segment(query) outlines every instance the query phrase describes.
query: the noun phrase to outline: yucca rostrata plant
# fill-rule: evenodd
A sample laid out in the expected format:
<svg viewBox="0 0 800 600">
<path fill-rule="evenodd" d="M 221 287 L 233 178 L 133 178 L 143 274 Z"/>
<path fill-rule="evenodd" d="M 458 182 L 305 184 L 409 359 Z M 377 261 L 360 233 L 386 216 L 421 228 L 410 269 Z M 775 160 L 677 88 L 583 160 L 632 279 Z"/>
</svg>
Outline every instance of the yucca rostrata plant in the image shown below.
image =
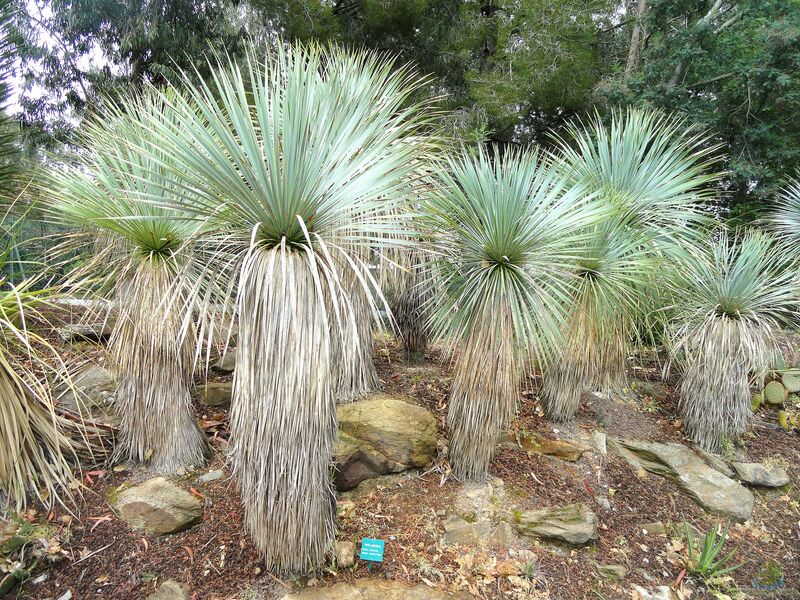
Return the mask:
<svg viewBox="0 0 800 600">
<path fill-rule="evenodd" d="M 681 365 L 680 406 L 686 432 L 699 445 L 709 451 L 716 451 L 724 440 L 733 440 L 746 431 L 752 414 L 751 386 L 763 387 L 764 377 L 777 350 L 777 337 L 780 325 L 796 322 L 798 289 L 796 274 L 796 252 L 766 234 L 755 231 L 732 236 L 723 231 L 703 243 L 678 261 L 672 282 L 678 301 L 671 322 L 673 358 Z"/>
<path fill-rule="evenodd" d="M 30 329 L 32 320 L 42 320 L 39 310 L 48 306 L 54 290 L 35 277 L 30 277 L 13 284 L 5 274 L 9 250 L 4 248 L 0 252 L 0 516 L 8 507 L 18 511 L 25 507 L 30 493 L 47 506 L 57 503 L 68 504 L 79 484 L 73 475 L 71 464 L 76 463 L 76 447 L 69 435 L 69 423 L 56 414 L 50 383 L 64 377 L 65 370 L 55 350 L 44 338 Z M 0 216 L 0 226 L 8 220 L 8 212 Z"/>
<path fill-rule="evenodd" d="M 408 359 L 412 361 L 423 360 L 429 337 L 429 314 L 435 287 L 434 271 L 431 267 L 431 253 L 426 253 L 421 239 L 412 247 L 402 247 L 391 253 L 381 266 L 381 286 L 393 317 Z"/>
<path fill-rule="evenodd" d="M 144 143 L 151 120 L 175 126 L 177 122 L 167 103 L 151 93 L 110 108 L 108 114 L 83 126 L 85 152 L 78 155 L 77 164 L 56 169 L 47 178 L 45 194 L 53 214 L 81 230 L 78 239 L 89 239 L 94 256 L 76 272 L 75 280 L 108 287 L 118 317 L 109 344 L 112 362 L 119 375 L 115 403 L 121 420 L 116 459 L 149 462 L 159 471 L 168 473 L 204 462 L 209 446 L 192 407 L 191 390 L 197 344 L 196 307 L 207 292 L 189 265 L 186 243 L 199 227 L 174 207 L 181 185 L 179 172 L 175 169 L 167 152 L 149 156 L 135 150 Z"/>
<path fill-rule="evenodd" d="M 338 372 L 334 362 L 362 352 L 363 337 L 358 335 L 352 285 L 359 285 L 367 304 L 373 303 L 366 259 L 370 248 L 402 236 L 405 224 L 393 216 L 401 204 L 418 193 L 413 180 L 426 146 L 419 134 L 430 118 L 412 96 L 422 82 L 411 72 L 375 55 L 332 48 L 281 46 L 267 55 L 251 48 L 240 62 L 214 65 L 208 83 L 186 83 L 187 97 L 164 98 L 179 116 L 180 127 L 155 119 L 148 129 L 152 137 L 142 150 L 171 155 L 188 181 L 181 204 L 205 221 L 209 232 L 201 239 L 206 264 L 214 271 L 219 263 L 232 266 L 239 320 L 238 346 L 231 417 L 231 462 L 245 509 L 245 523 L 269 568 L 282 572 L 302 572 L 322 566 L 334 540 L 335 498 L 331 481 L 332 455 L 337 436 L 336 399 Z"/>
<path fill-rule="evenodd" d="M 528 367 L 534 358 L 543 360 L 558 344 L 563 327 L 561 307 L 565 306 L 579 234 L 595 217 L 582 189 L 566 185 L 562 175 L 535 153 L 509 151 L 492 159 L 484 150 L 476 155 L 465 155 L 448 162 L 441 171 L 427 207 L 441 258 L 436 262 L 440 284 L 431 324 L 435 333 L 451 341 L 455 351 L 455 373 L 449 400 L 447 422 L 450 429 L 450 461 L 456 477 L 478 481 L 485 478 L 500 435 L 514 414 L 523 369 Z"/>
<path fill-rule="evenodd" d="M 648 314 L 658 314 L 650 304 L 654 296 L 647 291 L 659 265 L 699 235 L 710 193 L 708 185 L 717 176 L 710 172 L 712 147 L 708 145 L 704 136 L 689 129 L 684 121 L 667 117 L 658 113 L 633 109 L 612 115 L 608 128 L 597 117 L 586 123 L 574 123 L 565 139 L 558 139 L 558 158 L 571 183 L 595 194 L 606 213 L 604 221 L 585 232 L 586 243 L 575 250 L 579 257 L 574 267 L 578 283 L 572 290 L 567 307 L 565 344 L 559 357 L 545 369 L 542 397 L 548 418 L 561 421 L 571 419 L 578 408 L 581 393 L 588 387 L 608 392 L 624 383 L 626 359 L 630 352 L 637 322 Z"/>
<path fill-rule="evenodd" d="M 790 178 L 779 193 L 775 207 L 769 216 L 769 225 L 782 238 L 796 244 L 800 239 L 800 169 L 798 169 L 794 178 Z"/>
</svg>

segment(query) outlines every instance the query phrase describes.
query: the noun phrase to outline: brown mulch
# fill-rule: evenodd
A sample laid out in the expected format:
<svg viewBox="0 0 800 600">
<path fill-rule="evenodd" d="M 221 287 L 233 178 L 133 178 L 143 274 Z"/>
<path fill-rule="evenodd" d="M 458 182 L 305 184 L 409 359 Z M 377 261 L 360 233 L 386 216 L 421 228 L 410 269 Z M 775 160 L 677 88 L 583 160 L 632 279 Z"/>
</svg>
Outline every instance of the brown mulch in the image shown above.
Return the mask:
<svg viewBox="0 0 800 600">
<path fill-rule="evenodd" d="M 316 577 L 284 582 L 265 571 L 245 530 L 235 486 L 228 477 L 200 486 L 187 477 L 185 484 L 207 500 L 203 522 L 184 532 L 168 536 L 154 536 L 132 531 L 114 516 L 107 502 L 108 491 L 143 473 L 109 472 L 94 478 L 79 517 L 68 525 L 67 559 L 52 567 L 45 582 L 25 585 L 18 593 L 21 598 L 56 599 L 70 589 L 73 598 L 143 599 L 168 577 L 186 585 L 195 600 L 280 598 L 288 586 L 325 585 L 371 576 L 431 585 L 440 589 L 471 591 L 481 598 L 630 599 L 632 582 L 647 587 L 674 584 L 681 576 L 682 566 L 673 559 L 681 554 L 682 532 L 670 529 L 666 534 L 644 533 L 640 525 L 655 521 L 677 524 L 686 521 L 703 533 L 722 520 L 707 514 L 668 481 L 655 475 L 640 475 L 619 456 L 587 454 L 574 464 L 503 448 L 492 465 L 492 474 L 504 480 L 508 501 L 520 509 L 584 502 L 599 516 L 600 538 L 596 543 L 577 549 L 542 543 L 531 546 L 538 559 L 531 592 L 523 596 L 507 579 L 488 577 L 481 563 L 507 559 L 505 551 L 441 546 L 442 522 L 450 513 L 462 485 L 438 472 L 403 474 L 374 482 L 340 498 L 339 539 L 357 542 L 365 536 L 387 540 L 384 564 L 371 567 L 358 559 L 352 568 L 318 573 Z M 731 526 L 727 548 L 737 548 L 734 559 L 745 563 L 732 577 L 745 596 L 800 598 L 800 493 L 795 488 L 756 493 L 756 508 L 750 523 Z M 514 428 L 567 439 L 598 428 L 613 436 L 687 442 L 680 427 L 673 381 L 669 382 L 667 395 L 657 401 L 632 397 L 622 401 L 586 394 L 575 422 L 564 425 L 550 423 L 541 417 L 533 384 L 521 403 Z M 375 359 L 384 392 L 404 395 L 435 413 L 443 436 L 450 380 L 449 359 L 439 347 L 429 348 L 424 364 L 407 364 L 397 343 L 383 338 L 376 344 Z M 800 436 L 774 428 L 775 413 L 763 408 L 743 449 L 749 460 L 780 462 L 795 482 L 800 480 Z M 216 458 L 203 472 L 224 467 L 227 411 L 202 409 L 199 413 L 207 431 L 215 437 Z M 760 568 L 768 561 L 778 562 L 784 574 L 785 588 L 776 596 L 752 591 Z M 597 565 L 623 564 L 630 572 L 622 583 L 606 581 L 597 573 Z M 638 379 L 654 379 L 655 367 L 636 371 Z M 697 598 L 710 597 L 697 582 L 690 581 Z"/>
</svg>

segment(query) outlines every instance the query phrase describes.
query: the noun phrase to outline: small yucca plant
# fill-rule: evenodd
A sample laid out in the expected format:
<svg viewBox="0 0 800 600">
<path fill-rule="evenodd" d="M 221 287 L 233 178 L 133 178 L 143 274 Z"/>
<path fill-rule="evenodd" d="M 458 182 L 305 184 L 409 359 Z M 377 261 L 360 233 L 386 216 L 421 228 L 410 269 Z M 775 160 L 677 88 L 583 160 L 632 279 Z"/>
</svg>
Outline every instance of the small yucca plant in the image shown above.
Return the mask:
<svg viewBox="0 0 800 600">
<path fill-rule="evenodd" d="M 566 421 L 574 416 L 579 406 L 581 393 L 586 389 L 619 390 L 624 386 L 625 367 L 637 323 L 643 316 L 645 306 L 644 297 L 656 261 L 648 247 L 648 239 L 641 233 L 617 221 L 607 219 L 585 231 L 587 237 L 583 246 L 576 250 L 580 255 L 576 263 L 574 284 L 571 290 L 571 303 L 565 307 L 566 315 L 563 345 L 557 359 L 544 373 L 541 394 L 547 418 L 557 421 Z"/>
<path fill-rule="evenodd" d="M 270 569 L 282 572 L 304 572 L 321 566 L 334 540 L 335 499 L 330 474 L 337 433 L 336 396 L 342 393 L 343 369 L 368 357 L 362 319 L 377 315 L 367 258 L 371 250 L 403 237 L 406 226 L 398 216 L 400 207 L 419 192 L 415 180 L 428 145 L 419 134 L 430 120 L 412 97 L 422 83 L 412 72 L 371 54 L 315 47 L 281 47 L 268 55 L 251 48 L 240 62 L 223 61 L 212 68 L 208 83 L 186 83 L 188 95 L 164 99 L 179 116 L 178 125 L 153 118 L 149 127 L 150 139 L 139 150 L 155 155 L 162 151 L 174 159 L 181 176 L 188 178 L 179 205 L 206 221 L 207 231 L 195 244 L 198 260 L 212 271 L 231 273 L 230 293 L 236 294 L 239 329 L 231 420 L 231 462 L 245 508 L 245 524 Z"/>
<path fill-rule="evenodd" d="M 723 231 L 687 254 L 677 265 L 671 282 L 677 301 L 671 321 L 672 355 L 682 367 L 680 387 L 680 405 L 686 433 L 704 449 L 715 452 L 725 440 L 733 440 L 747 430 L 751 414 L 751 386 L 762 387 L 765 375 L 777 350 L 777 337 L 780 325 L 796 321 L 797 283 L 793 261 L 797 255 L 767 234 L 755 231 L 733 236 Z"/>
<path fill-rule="evenodd" d="M 625 363 L 641 321 L 654 307 L 650 305 L 656 296 L 648 291 L 660 264 L 696 237 L 707 217 L 705 210 L 712 191 L 709 186 L 717 176 L 710 172 L 712 147 L 708 145 L 704 136 L 690 130 L 683 121 L 652 112 L 631 109 L 625 112 L 614 113 L 607 127 L 598 116 L 585 123 L 577 122 L 571 125 L 565 138 L 557 138 L 558 153 L 557 160 L 571 182 L 594 194 L 606 213 L 605 222 L 586 231 L 587 242 L 575 251 L 580 255 L 574 266 L 578 281 L 568 302 L 566 341 L 561 356 L 545 369 L 542 397 L 547 415 L 554 420 L 567 420 L 575 415 L 583 389 L 590 387 L 608 392 L 624 385 Z"/>
<path fill-rule="evenodd" d="M 800 170 L 798 170 L 795 178 L 790 178 L 779 194 L 776 205 L 769 217 L 769 224 L 773 230 L 781 237 L 794 243 L 800 242 Z"/>
<path fill-rule="evenodd" d="M 115 404 L 121 420 L 116 459 L 150 463 L 159 471 L 168 473 L 203 463 L 209 448 L 192 406 L 191 390 L 197 344 L 196 307 L 207 290 L 189 267 L 185 245 L 199 227 L 184 214 L 169 207 L 180 192 L 180 177 L 165 153 L 150 158 L 135 150 L 143 144 L 149 119 L 176 123 L 168 105 L 151 93 L 138 99 L 128 98 L 120 105 L 111 107 L 108 114 L 85 125 L 83 134 L 86 151 L 80 154 L 76 165 L 54 169 L 47 179 L 45 193 L 51 211 L 64 222 L 81 229 L 80 239 L 89 239 L 94 256 L 73 274 L 74 281 L 109 288 L 118 315 L 109 344 L 112 362 L 119 375 Z M 163 204 L 142 201 L 158 197 Z"/>
<path fill-rule="evenodd" d="M 475 156 L 465 154 L 448 162 L 439 176 L 428 207 L 437 250 L 442 254 L 437 264 L 440 287 L 432 320 L 433 331 L 456 346 L 455 373 L 450 395 L 447 422 L 450 429 L 450 458 L 455 476 L 476 481 L 486 478 L 498 437 L 513 416 L 523 369 L 535 359 L 543 359 L 558 344 L 563 326 L 561 307 L 565 306 L 580 232 L 591 220 L 593 213 L 580 202 L 585 193 L 577 187 L 568 187 L 557 171 L 535 153 L 510 151 L 492 160 L 483 150 Z"/>
<path fill-rule="evenodd" d="M 423 248 L 421 239 L 415 247 L 403 247 L 390 254 L 381 266 L 381 286 L 393 317 L 408 359 L 412 361 L 423 360 L 430 334 L 428 321 L 435 284 L 433 278 L 430 254 Z"/>
</svg>

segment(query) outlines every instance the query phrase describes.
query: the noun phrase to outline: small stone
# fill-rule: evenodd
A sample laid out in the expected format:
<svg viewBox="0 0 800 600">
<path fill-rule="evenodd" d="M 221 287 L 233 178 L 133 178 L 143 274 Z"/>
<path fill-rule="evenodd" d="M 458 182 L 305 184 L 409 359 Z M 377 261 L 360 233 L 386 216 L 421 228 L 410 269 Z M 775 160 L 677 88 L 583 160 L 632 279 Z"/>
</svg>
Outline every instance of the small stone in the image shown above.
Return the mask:
<svg viewBox="0 0 800 600">
<path fill-rule="evenodd" d="M 613 564 L 611 565 L 606 565 L 598 566 L 598 572 L 600 576 L 610 580 L 621 580 L 625 578 L 628 572 L 626 568 L 623 565 Z"/>
<path fill-rule="evenodd" d="M 173 533 L 186 529 L 201 519 L 203 511 L 203 502 L 194 495 L 162 477 L 158 477 L 119 492 L 113 501 L 113 505 L 119 516 L 133 528 L 157 534 Z"/>
<path fill-rule="evenodd" d="M 220 479 L 224 477 L 224 471 L 220 469 L 216 469 L 208 472 L 202 475 L 197 479 L 198 483 L 207 483 L 215 481 Z"/>
<path fill-rule="evenodd" d="M 634 583 L 633 588 L 638 594 L 640 600 L 672 600 L 672 595 L 669 587 L 665 585 L 659 586 L 652 589 L 647 589 L 635 584 Z"/>
<path fill-rule="evenodd" d="M 612 507 L 610 502 L 608 498 L 597 496 L 595 498 L 598 504 L 603 510 L 607 511 L 611 511 Z"/>
<path fill-rule="evenodd" d="M 592 444 L 597 453 L 603 456 L 607 456 L 607 441 L 606 434 L 598 430 L 593 430 L 591 437 Z"/>
<path fill-rule="evenodd" d="M 212 366 L 213 369 L 221 373 L 226 374 L 232 373 L 235 369 L 237 357 L 237 350 L 234 348 L 225 352 Z"/>
<path fill-rule="evenodd" d="M 776 465 L 767 466 L 759 463 L 752 463 L 734 462 L 733 466 L 742 481 L 750 485 L 775 488 L 776 487 L 781 487 L 790 483 L 790 478 L 784 469 Z"/>
<path fill-rule="evenodd" d="M 189 596 L 188 591 L 181 585 L 174 580 L 168 579 L 160 585 L 156 592 L 147 596 L 146 600 L 188 600 Z"/>
<path fill-rule="evenodd" d="M 229 382 L 216 382 L 207 384 L 200 389 L 199 400 L 202 404 L 211 407 L 220 407 L 222 408 L 230 406 L 232 398 L 233 388 L 233 384 Z"/>
<path fill-rule="evenodd" d="M 355 544 L 351 541 L 337 541 L 335 547 L 335 552 L 336 568 L 346 568 L 351 566 L 354 564 Z"/>
<path fill-rule="evenodd" d="M 638 528 L 649 534 L 665 534 L 666 530 L 665 525 L 661 521 L 652 522 L 642 523 L 638 525 Z"/>
</svg>

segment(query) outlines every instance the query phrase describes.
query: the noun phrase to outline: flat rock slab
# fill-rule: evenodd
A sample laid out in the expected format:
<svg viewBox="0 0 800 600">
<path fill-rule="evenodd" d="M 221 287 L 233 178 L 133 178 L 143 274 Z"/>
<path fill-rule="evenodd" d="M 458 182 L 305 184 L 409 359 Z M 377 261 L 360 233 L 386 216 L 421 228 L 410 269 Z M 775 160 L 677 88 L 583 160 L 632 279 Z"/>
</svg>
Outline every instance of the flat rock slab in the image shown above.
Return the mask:
<svg viewBox="0 0 800 600">
<path fill-rule="evenodd" d="M 203 512 L 203 503 L 199 498 L 161 476 L 147 481 L 139 485 L 118 492 L 112 502 L 113 506 L 121 518 L 133 528 L 156 534 L 174 533 L 186 529 L 201 519 Z"/>
<path fill-rule="evenodd" d="M 756 486 L 775 488 L 784 486 L 789 484 L 791 480 L 784 469 L 776 465 L 767 466 L 760 463 L 750 463 L 734 462 L 733 467 L 741 480 L 748 484 Z"/>
<path fill-rule="evenodd" d="M 465 593 L 452 594 L 434 589 L 422 584 L 411 586 L 402 582 L 374 579 L 359 579 L 349 583 L 341 583 L 328 587 L 307 588 L 301 591 L 287 594 L 283 596 L 282 600 L 451 600 L 458 599 L 469 600 L 474 597 Z"/>
<path fill-rule="evenodd" d="M 516 525 L 520 534 L 528 537 L 554 539 L 574 545 L 581 545 L 598 538 L 597 526 L 598 522 L 597 516 L 582 502 L 558 507 L 549 507 L 521 512 L 516 515 Z"/>
<path fill-rule="evenodd" d="M 620 440 L 620 444 L 635 455 L 642 467 L 646 470 L 674 481 L 685 493 L 706 510 L 712 513 L 730 517 L 738 521 L 745 521 L 751 517 L 754 501 L 753 495 L 747 488 L 708 465 L 706 461 L 684 445 L 677 443 L 663 443 L 635 440 Z"/>
<path fill-rule="evenodd" d="M 350 490 L 366 479 L 391 473 L 398 473 L 409 469 L 425 467 L 431 463 L 436 454 L 437 430 L 435 417 L 423 407 L 383 394 L 374 394 L 363 400 L 338 406 L 339 436 L 335 460 L 336 464 L 335 485 L 341 491 Z"/>
</svg>

